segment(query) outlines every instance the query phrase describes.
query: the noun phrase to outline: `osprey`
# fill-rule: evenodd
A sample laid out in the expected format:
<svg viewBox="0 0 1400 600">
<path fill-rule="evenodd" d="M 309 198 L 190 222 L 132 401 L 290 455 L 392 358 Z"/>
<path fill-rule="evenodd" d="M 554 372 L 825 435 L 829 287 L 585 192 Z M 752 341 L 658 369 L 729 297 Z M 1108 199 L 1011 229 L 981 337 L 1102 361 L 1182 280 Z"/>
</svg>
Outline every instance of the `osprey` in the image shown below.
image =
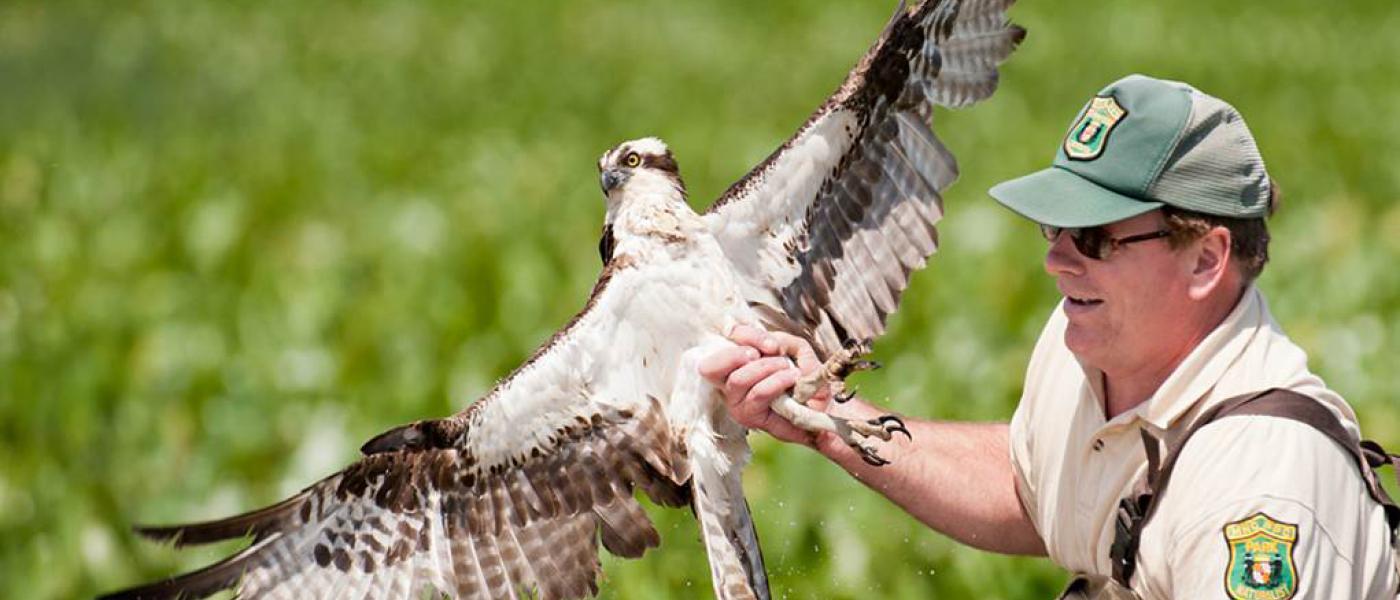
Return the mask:
<svg viewBox="0 0 1400 600">
<path fill-rule="evenodd" d="M 882 331 L 910 277 L 935 250 L 942 191 L 957 177 L 955 159 L 928 128 L 934 104 L 961 107 L 991 95 L 998 81 L 997 68 L 1025 35 L 1004 16 L 1012 0 L 927 0 L 911 10 L 901 5 L 880 36 L 838 89 L 786 143 L 726 191 L 703 216 L 690 210 L 675 158 L 655 137 L 626 142 L 604 153 L 598 164 L 607 209 L 600 249 L 605 266 L 583 310 L 494 389 L 456 415 L 395 428 L 364 443 L 362 459 L 275 505 L 231 518 L 189 525 L 137 528 L 145 536 L 186 546 L 251 535 L 249 547 L 204 569 L 113 594 L 109 598 L 201 597 L 228 588 L 247 598 L 515 598 L 580 598 L 598 593 L 598 543 L 616 555 L 635 559 L 660 541 L 635 494 L 638 488 L 659 505 L 693 507 L 707 549 L 715 595 L 724 599 L 770 597 L 761 553 L 739 478 L 749 456 L 744 429 L 727 416 L 722 395 L 697 374 L 700 359 L 732 343 L 723 335 L 737 323 L 788 331 L 808 339 L 827 366 L 773 408 L 803 428 L 834 431 L 873 464 L 884 463 L 870 441 L 906 432 L 896 416 L 849 422 L 803 405 L 822 380 L 838 384 Z"/>
</svg>

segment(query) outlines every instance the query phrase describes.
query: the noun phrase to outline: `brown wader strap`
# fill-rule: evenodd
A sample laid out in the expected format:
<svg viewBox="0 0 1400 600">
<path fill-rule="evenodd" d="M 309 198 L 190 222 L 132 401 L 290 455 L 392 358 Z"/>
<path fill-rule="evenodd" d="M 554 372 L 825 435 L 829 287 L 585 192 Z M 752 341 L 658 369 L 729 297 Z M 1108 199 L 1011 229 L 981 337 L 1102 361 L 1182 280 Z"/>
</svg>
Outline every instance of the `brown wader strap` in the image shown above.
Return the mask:
<svg viewBox="0 0 1400 600">
<path fill-rule="evenodd" d="M 1356 462 L 1370 496 L 1382 505 L 1391 534 L 1391 544 L 1400 559 L 1400 510 L 1381 485 L 1374 470 L 1387 464 L 1396 467 L 1396 479 L 1400 483 L 1400 456 L 1388 453 L 1373 441 L 1355 441 L 1332 412 L 1316 400 L 1295 392 L 1276 388 L 1227 399 L 1201 414 L 1178 440 L 1168 448 L 1164 459 L 1159 462 L 1160 443 L 1143 429 L 1142 433 L 1148 464 L 1144 492 L 1121 500 L 1115 526 L 1115 538 L 1110 550 L 1114 581 L 1127 588 L 1136 567 L 1137 550 L 1143 528 L 1155 511 L 1160 497 L 1164 494 L 1182 448 L 1199 429 L 1220 418 L 1239 415 L 1269 416 L 1290 419 L 1307 424 L 1325 435 L 1350 453 Z"/>
</svg>

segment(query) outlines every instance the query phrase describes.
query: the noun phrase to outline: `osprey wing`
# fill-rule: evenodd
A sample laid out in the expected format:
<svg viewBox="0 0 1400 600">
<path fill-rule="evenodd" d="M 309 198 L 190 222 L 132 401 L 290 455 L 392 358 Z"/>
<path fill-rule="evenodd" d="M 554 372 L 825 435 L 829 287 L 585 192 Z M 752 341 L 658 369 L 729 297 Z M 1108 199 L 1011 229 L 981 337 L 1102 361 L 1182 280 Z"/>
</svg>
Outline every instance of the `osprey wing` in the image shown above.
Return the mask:
<svg viewBox="0 0 1400 600">
<path fill-rule="evenodd" d="M 268 508 L 215 522 L 138 530 L 146 536 L 191 545 L 252 534 L 250 547 L 209 567 L 162 582 L 115 593 L 110 598 L 201 597 L 229 587 L 248 598 L 419 598 L 429 594 L 455 598 L 502 597 L 579 598 L 597 593 L 598 539 L 611 553 L 636 558 L 660 539 L 632 492 L 638 486 L 658 503 L 675 506 L 689 503 L 687 461 L 647 383 L 640 353 L 610 360 L 608 348 L 640 333 L 615 317 L 637 270 L 609 268 L 596 286 L 587 307 L 532 358 L 485 397 L 451 418 L 409 424 L 374 438 L 362 448 L 365 456 L 349 467 Z"/>
<path fill-rule="evenodd" d="M 786 143 L 725 192 L 705 217 L 748 286 L 747 299 L 765 310 L 769 327 L 788 330 L 808 338 L 823 357 L 845 344 L 867 344 L 884 331 L 886 316 L 895 310 L 912 271 L 922 267 L 938 245 L 935 226 L 942 214 L 941 193 L 957 178 L 957 162 L 929 128 L 933 104 L 961 107 L 990 96 L 998 85 L 998 66 L 1024 38 L 1024 30 L 1008 23 L 1005 12 L 1014 0 L 926 0 L 910 11 L 901 5 L 879 38 L 839 88 Z"/>
</svg>

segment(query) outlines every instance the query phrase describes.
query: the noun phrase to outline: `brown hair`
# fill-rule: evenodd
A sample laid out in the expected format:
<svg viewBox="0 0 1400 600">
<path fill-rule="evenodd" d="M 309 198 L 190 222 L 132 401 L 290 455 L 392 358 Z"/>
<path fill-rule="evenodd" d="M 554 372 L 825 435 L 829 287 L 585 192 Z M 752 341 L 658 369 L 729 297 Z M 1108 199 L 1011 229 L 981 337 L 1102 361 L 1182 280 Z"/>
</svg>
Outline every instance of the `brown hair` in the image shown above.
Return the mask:
<svg viewBox="0 0 1400 600">
<path fill-rule="evenodd" d="M 1169 242 L 1173 249 L 1179 248 L 1203 236 L 1215 227 L 1224 227 L 1229 231 L 1231 242 L 1231 255 L 1240 267 L 1246 284 L 1256 279 L 1268 261 L 1268 246 L 1271 238 L 1266 223 L 1266 218 L 1273 215 L 1280 205 L 1281 196 L 1277 183 L 1270 179 L 1267 216 L 1252 218 L 1239 218 L 1219 216 L 1182 209 L 1167 205 L 1161 209 L 1171 235 Z"/>
</svg>

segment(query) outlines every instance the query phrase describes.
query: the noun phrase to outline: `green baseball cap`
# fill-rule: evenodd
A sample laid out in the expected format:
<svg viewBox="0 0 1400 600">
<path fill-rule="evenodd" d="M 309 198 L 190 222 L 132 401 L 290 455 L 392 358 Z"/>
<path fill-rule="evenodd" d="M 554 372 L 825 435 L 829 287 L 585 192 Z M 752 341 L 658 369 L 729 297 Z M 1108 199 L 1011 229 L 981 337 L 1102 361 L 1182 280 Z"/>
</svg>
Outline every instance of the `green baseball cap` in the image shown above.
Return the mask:
<svg viewBox="0 0 1400 600">
<path fill-rule="evenodd" d="M 1233 107 L 1186 84 L 1132 74 L 1103 88 L 1078 114 L 1057 151 L 1051 168 L 995 185 L 989 195 L 1013 211 L 1037 223 L 1061 227 L 1091 227 L 1123 220 L 1167 205 L 1208 214 L 1240 218 L 1265 217 L 1269 209 L 1270 181 L 1256 144 L 1242 117 Z"/>
</svg>

